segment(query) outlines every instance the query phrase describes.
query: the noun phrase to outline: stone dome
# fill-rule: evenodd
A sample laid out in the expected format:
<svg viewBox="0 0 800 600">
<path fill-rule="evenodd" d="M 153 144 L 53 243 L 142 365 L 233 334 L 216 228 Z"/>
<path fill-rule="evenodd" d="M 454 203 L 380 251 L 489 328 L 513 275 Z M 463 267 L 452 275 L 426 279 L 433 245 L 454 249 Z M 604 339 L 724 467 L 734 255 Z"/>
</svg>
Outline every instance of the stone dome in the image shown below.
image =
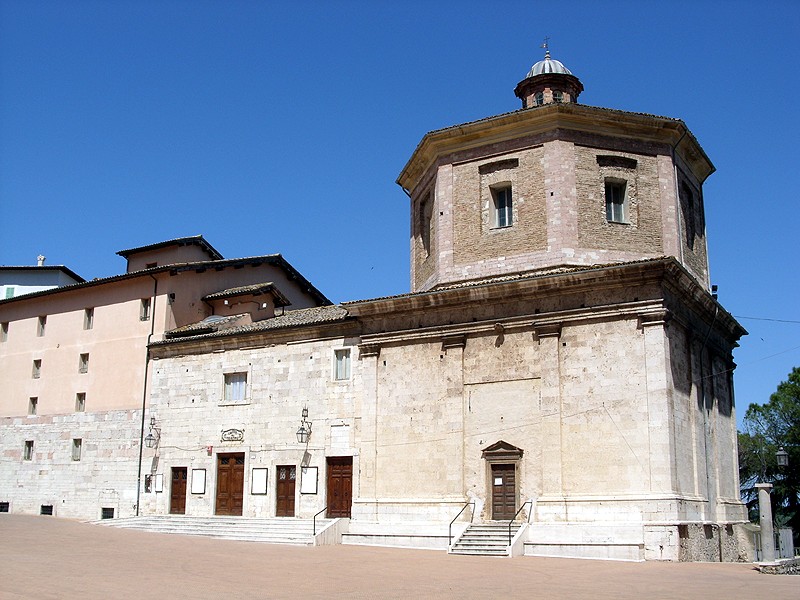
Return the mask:
<svg viewBox="0 0 800 600">
<path fill-rule="evenodd" d="M 572 75 L 571 71 L 564 66 L 560 61 L 552 59 L 550 56 L 549 50 L 547 50 L 544 59 L 534 64 L 526 76 L 526 78 L 544 74 L 563 74 Z"/>
</svg>

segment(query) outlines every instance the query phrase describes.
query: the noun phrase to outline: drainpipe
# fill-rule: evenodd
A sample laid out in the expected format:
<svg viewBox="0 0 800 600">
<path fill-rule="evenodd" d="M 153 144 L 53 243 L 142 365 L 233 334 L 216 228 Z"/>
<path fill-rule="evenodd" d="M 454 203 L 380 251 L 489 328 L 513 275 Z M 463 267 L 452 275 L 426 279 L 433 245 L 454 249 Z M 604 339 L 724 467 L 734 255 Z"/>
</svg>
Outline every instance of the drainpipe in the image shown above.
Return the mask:
<svg viewBox="0 0 800 600">
<path fill-rule="evenodd" d="M 147 397 L 148 369 L 150 360 L 149 345 L 154 334 L 155 321 L 156 317 L 156 304 L 158 280 L 151 274 L 150 276 L 154 282 L 151 311 L 151 330 L 147 339 L 144 372 L 144 379 L 142 393 L 142 403 L 139 448 L 136 501 L 136 511 L 135 516 L 140 516 L 140 504 L 143 454 L 144 441 L 145 416 Z"/>
</svg>

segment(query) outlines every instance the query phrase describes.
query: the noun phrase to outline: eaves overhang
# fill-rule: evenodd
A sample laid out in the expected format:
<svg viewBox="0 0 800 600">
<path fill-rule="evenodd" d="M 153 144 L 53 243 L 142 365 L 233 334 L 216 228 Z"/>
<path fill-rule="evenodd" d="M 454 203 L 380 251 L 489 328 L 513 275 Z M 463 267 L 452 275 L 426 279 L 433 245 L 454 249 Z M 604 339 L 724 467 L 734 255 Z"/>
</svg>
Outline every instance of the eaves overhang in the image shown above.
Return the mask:
<svg viewBox="0 0 800 600">
<path fill-rule="evenodd" d="M 507 279 L 489 280 L 440 289 L 361 301 L 346 302 L 342 304 L 352 316 L 361 319 L 380 319 L 405 313 L 439 309 L 458 309 L 476 302 L 505 302 L 512 299 L 622 287 L 640 286 L 650 284 L 664 284 L 679 290 L 682 295 L 704 319 L 716 321 L 728 334 L 729 339 L 734 342 L 748 333 L 689 272 L 671 256 L 631 262 L 567 269 L 556 272 L 548 272 Z"/>
<path fill-rule="evenodd" d="M 221 270 L 230 267 L 255 266 L 263 264 L 269 264 L 277 267 L 284 271 L 288 279 L 295 281 L 301 289 L 315 299 L 322 306 L 331 305 L 332 301 L 325 296 L 279 254 L 272 254 L 252 257 L 185 263 L 175 263 L 103 278 L 98 278 L 83 282 L 30 293 L 7 299 L 0 299 L 0 306 L 10 303 L 58 294 L 65 294 L 86 289 L 144 277 L 154 276 L 165 273 L 174 274 L 189 271 Z"/>
<path fill-rule="evenodd" d="M 430 132 L 424 136 L 398 177 L 396 182 L 411 195 L 430 167 L 448 155 L 525 137 L 540 136 L 545 139 L 546 134 L 570 131 L 649 142 L 670 147 L 685 160 L 701 183 L 716 169 L 693 135 L 681 120 L 667 117 L 569 103 L 559 104 L 553 103 L 507 113 Z"/>
</svg>

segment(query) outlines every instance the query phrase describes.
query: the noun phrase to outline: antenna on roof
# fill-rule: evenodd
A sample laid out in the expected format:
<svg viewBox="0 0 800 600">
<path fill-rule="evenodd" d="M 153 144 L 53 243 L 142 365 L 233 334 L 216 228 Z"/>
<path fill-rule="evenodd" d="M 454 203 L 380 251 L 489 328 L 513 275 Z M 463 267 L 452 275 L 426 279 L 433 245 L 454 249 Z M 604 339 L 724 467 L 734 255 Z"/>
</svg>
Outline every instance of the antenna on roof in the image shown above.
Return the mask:
<svg viewBox="0 0 800 600">
<path fill-rule="evenodd" d="M 46 257 L 43 255 L 41 254 L 37 256 L 37 266 L 42 267 L 40 266 L 44 266 L 44 261 L 45 263 Z"/>
</svg>

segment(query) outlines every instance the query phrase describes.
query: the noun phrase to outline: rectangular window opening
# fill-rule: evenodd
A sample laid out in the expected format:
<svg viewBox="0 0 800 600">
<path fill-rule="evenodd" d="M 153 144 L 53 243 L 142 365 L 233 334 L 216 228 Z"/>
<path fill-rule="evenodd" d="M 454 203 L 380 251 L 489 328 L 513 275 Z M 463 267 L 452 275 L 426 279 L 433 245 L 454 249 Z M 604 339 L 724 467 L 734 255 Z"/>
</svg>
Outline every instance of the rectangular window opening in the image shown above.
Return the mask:
<svg viewBox="0 0 800 600">
<path fill-rule="evenodd" d="M 41 505 L 40 508 L 40 515 L 52 516 L 53 514 L 53 505 Z"/>
<path fill-rule="evenodd" d="M 500 188 L 492 189 L 492 193 L 495 211 L 495 227 L 500 228 L 509 227 L 513 225 L 513 214 L 512 191 L 511 187 Z"/>
<path fill-rule="evenodd" d="M 84 412 L 85 410 L 86 392 L 81 392 L 76 394 L 75 409 L 76 412 Z"/>
<path fill-rule="evenodd" d="M 334 370 L 334 376 L 335 380 L 349 380 L 351 373 L 351 353 L 350 349 L 339 349 L 334 351 L 334 357 L 335 361 Z"/>
<path fill-rule="evenodd" d="M 84 374 L 88 372 L 89 360 L 89 353 L 81 353 L 79 359 L 79 367 L 78 372 Z"/>
<path fill-rule="evenodd" d="M 113 507 L 102 507 L 101 510 L 101 519 L 113 519 L 115 510 Z"/>
<path fill-rule="evenodd" d="M 36 415 L 37 413 L 38 401 L 38 397 L 30 397 L 29 399 L 28 410 L 28 415 Z"/>
<path fill-rule="evenodd" d="M 0 513 L 8 513 L 10 508 L 10 503 L 8 502 L 0 502 Z"/>
<path fill-rule="evenodd" d="M 41 359 L 34 359 L 33 361 L 32 374 L 32 378 L 36 379 L 40 378 L 42 361 Z"/>
<path fill-rule="evenodd" d="M 27 461 L 31 461 L 33 457 L 34 445 L 34 440 L 27 440 L 24 445 L 23 460 Z"/>
<path fill-rule="evenodd" d="M 45 329 L 47 320 L 47 316 L 38 316 L 37 333 L 37 337 L 43 337 L 45 334 Z"/>
<path fill-rule="evenodd" d="M 71 457 L 73 461 L 81 461 L 82 439 L 77 438 L 72 440 L 72 453 Z"/>
<path fill-rule="evenodd" d="M 86 308 L 84 312 L 84 327 L 83 325 L 84 330 L 91 330 L 93 327 L 94 312 L 94 308 Z"/>
<path fill-rule="evenodd" d="M 151 303 L 151 298 L 145 298 L 141 299 L 140 308 L 140 321 L 146 321 L 150 319 Z"/>
<path fill-rule="evenodd" d="M 606 221 L 612 223 L 627 223 L 626 204 L 626 192 L 627 182 L 620 180 L 613 180 L 607 179 L 605 182 L 605 191 Z"/>
<path fill-rule="evenodd" d="M 224 375 L 224 398 L 226 402 L 244 402 L 246 399 L 247 377 L 247 373 L 243 372 L 239 372 L 235 373 L 228 373 Z"/>
</svg>

